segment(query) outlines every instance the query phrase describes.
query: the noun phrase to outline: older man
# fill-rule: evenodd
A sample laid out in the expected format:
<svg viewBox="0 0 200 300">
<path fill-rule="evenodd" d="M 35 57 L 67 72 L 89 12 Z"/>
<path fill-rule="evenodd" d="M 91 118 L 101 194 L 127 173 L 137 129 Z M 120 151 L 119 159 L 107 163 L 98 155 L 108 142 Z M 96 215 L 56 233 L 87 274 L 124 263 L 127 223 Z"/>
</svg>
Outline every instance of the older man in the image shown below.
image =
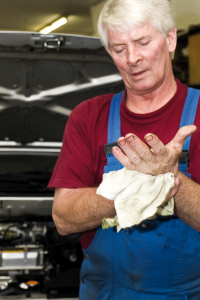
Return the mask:
<svg viewBox="0 0 200 300">
<path fill-rule="evenodd" d="M 200 109 L 198 108 L 199 92 L 189 89 L 173 77 L 171 60 L 176 47 L 176 30 L 168 0 L 108 0 L 102 11 L 99 20 L 99 32 L 102 43 L 111 56 L 123 79 L 126 87 L 125 92 L 114 97 L 110 94 L 93 98 L 79 105 L 70 116 L 65 130 L 63 146 L 49 186 L 56 188 L 53 212 L 54 221 L 60 234 L 65 235 L 75 232 L 83 232 L 82 241 L 84 256 L 81 272 L 80 300 L 130 299 L 145 300 L 195 300 L 200 299 L 200 210 L 200 144 L 199 140 L 200 116 Z M 119 232 L 112 228 L 105 230 L 101 229 L 102 218 L 114 217 L 116 213 L 113 201 L 96 194 L 96 187 L 102 182 L 102 173 L 120 169 L 124 166 L 131 170 L 154 175 L 173 172 L 175 176 L 175 185 L 168 197 L 175 196 L 176 215 L 169 217 L 161 217 L 151 221 L 146 220 L 141 224 Z M 178 170 L 178 161 L 184 143 L 185 150 L 190 150 L 190 167 L 184 171 L 191 174 L 193 181 Z M 117 138 L 122 151 L 117 147 L 113 148 L 113 156 L 108 162 L 104 152 L 104 144 L 116 142 Z M 194 132 L 190 144 L 190 139 L 184 140 Z M 178 128 L 190 124 L 188 127 Z"/>
</svg>

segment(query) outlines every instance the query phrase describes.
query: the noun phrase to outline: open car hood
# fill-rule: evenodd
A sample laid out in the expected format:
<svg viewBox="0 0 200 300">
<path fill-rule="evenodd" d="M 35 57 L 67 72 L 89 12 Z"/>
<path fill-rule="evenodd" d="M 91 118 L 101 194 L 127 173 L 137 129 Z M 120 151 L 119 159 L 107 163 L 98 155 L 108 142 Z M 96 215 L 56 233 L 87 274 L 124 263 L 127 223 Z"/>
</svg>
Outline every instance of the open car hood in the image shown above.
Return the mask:
<svg viewBox="0 0 200 300">
<path fill-rule="evenodd" d="M 98 38 L 81 36 L 52 34 L 44 35 L 39 33 L 19 32 L 0 32 L 0 124 L 0 142 L 5 141 L 13 141 L 24 144 L 40 141 L 49 142 L 61 142 L 65 125 L 68 118 L 75 106 L 84 101 L 97 95 L 121 91 L 123 87 L 122 79 L 111 58 L 103 47 Z"/>
</svg>

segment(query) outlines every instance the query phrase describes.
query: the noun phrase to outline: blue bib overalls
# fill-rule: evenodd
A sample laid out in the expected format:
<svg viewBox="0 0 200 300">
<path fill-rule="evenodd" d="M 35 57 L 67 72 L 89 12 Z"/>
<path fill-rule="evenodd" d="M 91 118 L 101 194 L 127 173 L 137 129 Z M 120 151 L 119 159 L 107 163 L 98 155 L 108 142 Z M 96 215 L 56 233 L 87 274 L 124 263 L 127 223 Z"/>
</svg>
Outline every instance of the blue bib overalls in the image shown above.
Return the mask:
<svg viewBox="0 0 200 300">
<path fill-rule="evenodd" d="M 98 230 L 92 243 L 87 250 L 83 250 L 85 258 L 83 262 L 80 275 L 81 279 L 80 290 L 80 300 L 177 300 L 200 300 L 200 234 L 181 220 L 176 215 L 169 217 L 160 217 L 154 220 L 147 220 L 136 226 L 120 231 L 118 234 L 115 227 L 104 230 L 100 227 Z M 121 135 L 120 120 L 120 105 L 123 93 L 114 96 L 111 103 L 108 130 L 108 143 L 116 142 Z M 188 93 L 182 115 L 180 127 L 186 125 L 193 124 L 199 99 L 200 92 L 193 89 L 188 89 Z M 108 172 L 121 169 L 123 167 L 111 154 L 107 156 L 108 163 L 103 172 Z M 187 173 L 187 165 L 183 161 L 179 166 L 180 171 Z M 184 150 L 189 150 L 190 142 L 190 136 L 184 144 Z"/>
</svg>

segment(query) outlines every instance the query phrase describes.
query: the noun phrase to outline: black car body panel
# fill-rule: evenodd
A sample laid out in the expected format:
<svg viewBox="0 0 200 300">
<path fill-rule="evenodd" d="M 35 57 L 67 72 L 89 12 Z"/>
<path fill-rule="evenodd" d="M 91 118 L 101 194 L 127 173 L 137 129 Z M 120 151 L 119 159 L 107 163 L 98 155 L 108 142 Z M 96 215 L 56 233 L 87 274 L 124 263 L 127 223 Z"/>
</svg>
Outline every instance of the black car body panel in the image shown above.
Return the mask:
<svg viewBox="0 0 200 300">
<path fill-rule="evenodd" d="M 60 236 L 57 232 L 51 216 L 53 197 L 53 191 L 46 188 L 61 148 L 64 129 L 71 111 L 81 102 L 101 94 L 120 92 L 123 88 L 122 79 L 108 54 L 102 46 L 98 38 L 79 36 L 53 34 L 45 35 L 30 32 L 0 32 L 0 176 L 0 299 L 43 299 L 74 299 L 78 297 L 79 281 L 79 271 L 82 259 L 82 253 L 80 245 L 80 233 L 67 236 Z"/>
</svg>

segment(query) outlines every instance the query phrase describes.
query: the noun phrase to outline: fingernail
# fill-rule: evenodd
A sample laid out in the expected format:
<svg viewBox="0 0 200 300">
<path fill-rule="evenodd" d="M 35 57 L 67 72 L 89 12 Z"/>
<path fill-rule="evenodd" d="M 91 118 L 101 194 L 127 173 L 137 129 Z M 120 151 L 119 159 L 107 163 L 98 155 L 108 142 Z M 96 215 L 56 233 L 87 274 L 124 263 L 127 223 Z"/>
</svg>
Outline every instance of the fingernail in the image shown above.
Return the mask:
<svg viewBox="0 0 200 300">
<path fill-rule="evenodd" d="M 147 135 L 149 136 L 145 137 L 145 139 L 147 142 L 151 142 L 153 140 L 153 136 L 151 135 Z"/>
<path fill-rule="evenodd" d="M 127 142 L 123 139 L 124 140 L 121 140 L 117 143 L 121 146 L 124 146 L 126 143 Z"/>
<path fill-rule="evenodd" d="M 134 135 L 133 137 L 132 135 L 128 137 L 127 140 L 129 143 L 133 141 L 134 139 Z"/>
<path fill-rule="evenodd" d="M 113 147 L 112 149 L 112 153 L 115 154 L 118 152 L 118 148 L 117 147 Z"/>
</svg>

